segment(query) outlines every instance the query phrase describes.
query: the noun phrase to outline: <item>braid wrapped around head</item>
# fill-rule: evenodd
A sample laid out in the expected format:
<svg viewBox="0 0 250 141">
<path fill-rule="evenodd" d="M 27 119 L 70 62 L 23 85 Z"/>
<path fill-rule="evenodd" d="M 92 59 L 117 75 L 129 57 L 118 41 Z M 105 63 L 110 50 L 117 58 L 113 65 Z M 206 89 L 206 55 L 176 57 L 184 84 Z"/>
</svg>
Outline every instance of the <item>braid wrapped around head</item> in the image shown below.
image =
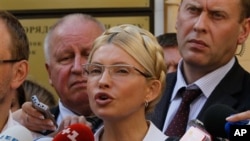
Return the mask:
<svg viewBox="0 0 250 141">
<path fill-rule="evenodd" d="M 161 93 L 163 91 L 165 84 L 166 70 L 166 66 L 164 60 L 164 56 L 162 48 L 159 44 L 155 36 L 153 35 L 148 31 L 144 29 L 142 29 L 136 26 L 128 24 L 124 24 L 124 25 L 117 26 L 109 29 L 103 33 L 103 35 L 96 40 L 88 61 L 90 63 L 92 59 L 92 55 L 95 50 L 102 46 L 106 44 L 111 43 L 123 49 L 124 50 L 136 60 L 144 69 L 147 75 L 151 76 L 151 77 L 147 79 L 155 79 L 160 80 L 160 81 L 162 85 L 162 89 Z M 147 112 L 151 111 L 159 100 L 161 96 L 162 95 L 160 94 L 158 98 L 154 101 L 150 101 L 148 107 L 147 105 L 146 112 Z"/>
</svg>

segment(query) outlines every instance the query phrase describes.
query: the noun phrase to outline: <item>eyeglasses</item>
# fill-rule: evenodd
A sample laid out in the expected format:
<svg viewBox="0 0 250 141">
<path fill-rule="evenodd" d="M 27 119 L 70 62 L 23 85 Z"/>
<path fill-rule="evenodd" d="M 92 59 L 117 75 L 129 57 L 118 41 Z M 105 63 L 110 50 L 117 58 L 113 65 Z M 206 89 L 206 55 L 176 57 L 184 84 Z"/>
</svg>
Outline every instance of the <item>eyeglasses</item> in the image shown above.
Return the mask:
<svg viewBox="0 0 250 141">
<path fill-rule="evenodd" d="M 0 60 L 0 64 L 9 63 L 14 63 L 19 61 L 23 59 L 16 60 L 18 59 L 14 59 L 12 60 Z"/>
<path fill-rule="evenodd" d="M 135 67 L 131 65 L 124 64 L 118 65 L 109 65 L 91 64 L 84 64 L 83 67 L 83 76 L 90 78 L 100 78 L 102 75 L 106 67 L 107 68 L 109 69 L 109 75 L 113 78 L 123 78 L 132 75 L 134 71 L 136 71 L 143 76 L 147 78 L 152 77 L 150 74 L 145 73 L 141 71 Z"/>
</svg>

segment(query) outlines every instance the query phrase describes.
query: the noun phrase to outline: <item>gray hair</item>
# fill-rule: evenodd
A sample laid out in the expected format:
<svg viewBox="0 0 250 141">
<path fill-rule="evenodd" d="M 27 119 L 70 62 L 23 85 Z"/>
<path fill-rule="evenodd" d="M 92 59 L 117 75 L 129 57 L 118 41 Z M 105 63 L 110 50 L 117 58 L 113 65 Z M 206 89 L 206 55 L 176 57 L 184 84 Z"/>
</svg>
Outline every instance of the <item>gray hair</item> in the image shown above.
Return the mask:
<svg viewBox="0 0 250 141">
<path fill-rule="evenodd" d="M 74 19 L 72 20 L 77 19 L 78 21 L 82 21 L 84 23 L 87 21 L 91 21 L 97 24 L 100 28 L 101 30 L 102 28 L 104 32 L 105 30 L 105 26 L 100 22 L 96 19 L 90 15 L 86 14 L 79 13 L 75 13 L 73 14 L 69 14 L 63 17 L 56 22 L 50 29 L 45 38 L 44 43 L 44 51 L 45 59 L 46 63 L 49 63 L 50 61 L 50 47 L 51 49 L 50 45 L 51 39 L 50 41 L 52 34 L 57 27 L 63 24 L 68 21 Z"/>
</svg>

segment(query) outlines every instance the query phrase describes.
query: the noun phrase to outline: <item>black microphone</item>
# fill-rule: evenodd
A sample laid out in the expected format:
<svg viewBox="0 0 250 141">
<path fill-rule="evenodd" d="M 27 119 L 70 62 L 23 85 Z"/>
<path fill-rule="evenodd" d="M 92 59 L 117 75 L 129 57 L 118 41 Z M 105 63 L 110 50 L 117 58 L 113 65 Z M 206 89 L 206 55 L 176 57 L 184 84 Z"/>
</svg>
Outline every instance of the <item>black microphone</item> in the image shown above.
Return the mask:
<svg viewBox="0 0 250 141">
<path fill-rule="evenodd" d="M 229 116 L 238 113 L 237 111 L 228 106 L 220 104 L 215 104 L 207 109 L 204 114 L 204 121 L 203 121 L 205 129 L 210 133 L 215 140 L 217 139 L 218 140 L 228 139 L 231 141 L 236 141 L 240 140 L 243 141 L 243 134 L 241 133 L 240 133 L 242 128 L 244 129 L 245 135 L 244 135 L 245 137 L 249 136 L 246 131 L 250 129 L 249 122 L 248 120 L 244 121 L 232 122 L 227 122 L 226 119 Z"/>
<path fill-rule="evenodd" d="M 233 114 L 234 114 L 238 113 L 233 109 L 232 108 L 222 104 L 216 104 L 211 106 L 205 111 L 204 116 L 204 121 L 203 121 L 205 129 L 214 137 L 228 138 L 228 136 L 225 130 L 225 124 L 227 123 L 226 118 L 227 117 Z"/>
</svg>

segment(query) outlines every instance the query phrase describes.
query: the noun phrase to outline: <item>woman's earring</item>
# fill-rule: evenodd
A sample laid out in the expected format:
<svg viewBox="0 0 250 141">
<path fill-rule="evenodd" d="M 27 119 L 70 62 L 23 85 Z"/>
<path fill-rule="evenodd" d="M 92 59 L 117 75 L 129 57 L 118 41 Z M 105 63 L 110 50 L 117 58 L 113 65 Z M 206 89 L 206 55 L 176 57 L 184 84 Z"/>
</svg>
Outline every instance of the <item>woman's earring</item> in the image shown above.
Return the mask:
<svg viewBox="0 0 250 141">
<path fill-rule="evenodd" d="M 149 103 L 148 102 L 146 99 L 145 104 L 145 108 L 147 108 Z"/>
</svg>

